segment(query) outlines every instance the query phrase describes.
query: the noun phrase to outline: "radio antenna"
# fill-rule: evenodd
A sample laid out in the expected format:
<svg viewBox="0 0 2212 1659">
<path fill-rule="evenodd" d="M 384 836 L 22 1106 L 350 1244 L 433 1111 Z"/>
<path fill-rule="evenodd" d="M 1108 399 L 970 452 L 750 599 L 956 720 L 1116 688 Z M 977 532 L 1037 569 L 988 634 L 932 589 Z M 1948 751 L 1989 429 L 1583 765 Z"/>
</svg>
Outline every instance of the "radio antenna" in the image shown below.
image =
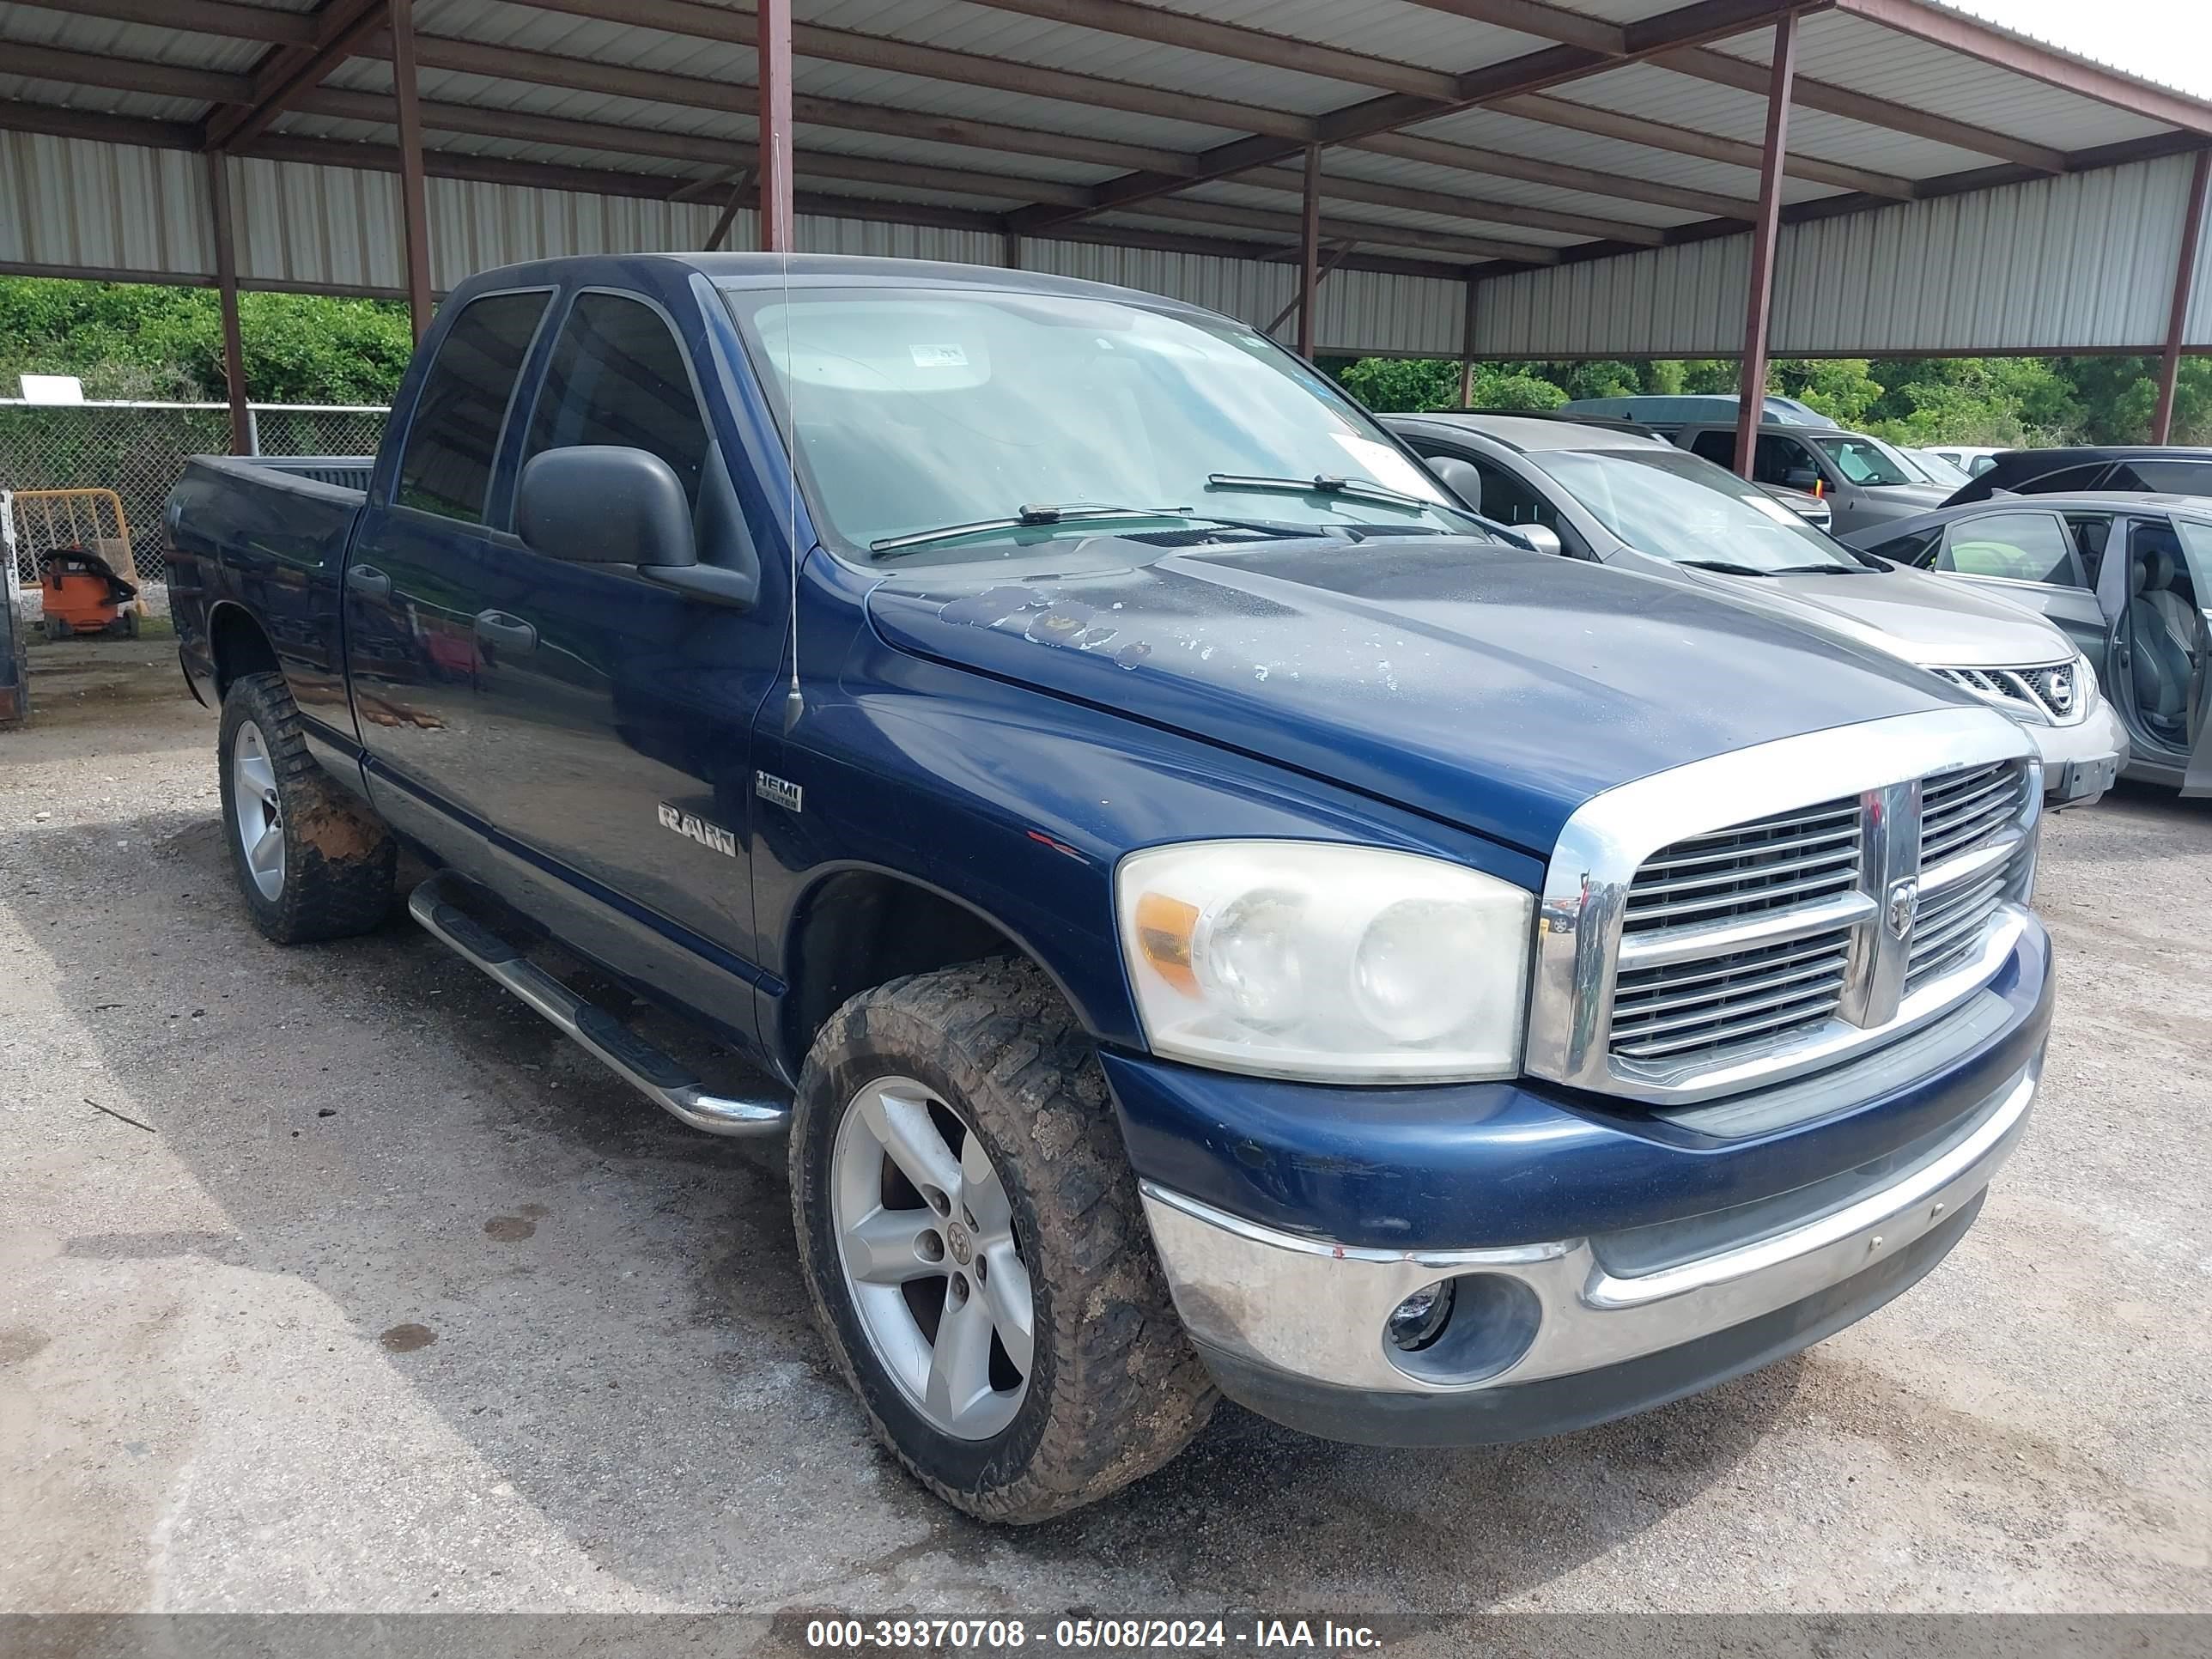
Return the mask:
<svg viewBox="0 0 2212 1659">
<path fill-rule="evenodd" d="M 787 735 L 794 728 L 805 710 L 799 676 L 799 583 L 803 556 L 797 532 L 797 441 L 799 379 L 793 353 L 789 248 L 779 249 L 783 285 L 785 374 L 792 426 L 787 447 L 787 543 L 790 560 L 788 602 L 791 649 L 790 673 L 782 726 Z"/>
</svg>

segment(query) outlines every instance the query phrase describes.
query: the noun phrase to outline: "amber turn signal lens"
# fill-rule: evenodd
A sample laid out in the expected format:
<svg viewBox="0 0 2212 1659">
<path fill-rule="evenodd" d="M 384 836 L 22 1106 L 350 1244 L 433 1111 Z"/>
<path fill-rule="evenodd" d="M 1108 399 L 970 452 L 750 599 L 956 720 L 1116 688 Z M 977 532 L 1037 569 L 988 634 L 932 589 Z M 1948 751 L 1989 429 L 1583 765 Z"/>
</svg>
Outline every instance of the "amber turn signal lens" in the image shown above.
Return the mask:
<svg viewBox="0 0 2212 1659">
<path fill-rule="evenodd" d="M 1139 947 L 1146 960 L 1164 981 L 1188 996 L 1200 994 L 1192 964 L 1193 939 L 1200 913 L 1194 905 L 1154 892 L 1146 892 L 1136 902 L 1134 919 Z"/>
</svg>

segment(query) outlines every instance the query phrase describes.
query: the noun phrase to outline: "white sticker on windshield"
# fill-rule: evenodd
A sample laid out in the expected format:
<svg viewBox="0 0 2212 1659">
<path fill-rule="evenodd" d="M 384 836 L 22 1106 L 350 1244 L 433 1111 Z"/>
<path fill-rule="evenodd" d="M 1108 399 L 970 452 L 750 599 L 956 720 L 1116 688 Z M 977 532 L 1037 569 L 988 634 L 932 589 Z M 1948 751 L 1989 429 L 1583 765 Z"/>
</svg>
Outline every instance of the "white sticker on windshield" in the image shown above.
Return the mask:
<svg viewBox="0 0 2212 1659">
<path fill-rule="evenodd" d="M 1373 480 L 1387 487 L 1431 501 L 1443 501 L 1437 484 L 1400 453 L 1383 444 L 1351 433 L 1331 433 L 1334 441 L 1361 466 Z"/>
<path fill-rule="evenodd" d="M 1747 492 L 1741 498 L 1751 507 L 1777 522 L 1793 526 L 1801 522 L 1800 516 L 1787 506 L 1771 496 L 1760 492 Z"/>
<path fill-rule="evenodd" d="M 908 349 L 913 361 L 918 368 L 967 368 L 969 360 L 963 348 L 959 343 L 911 343 Z"/>
</svg>

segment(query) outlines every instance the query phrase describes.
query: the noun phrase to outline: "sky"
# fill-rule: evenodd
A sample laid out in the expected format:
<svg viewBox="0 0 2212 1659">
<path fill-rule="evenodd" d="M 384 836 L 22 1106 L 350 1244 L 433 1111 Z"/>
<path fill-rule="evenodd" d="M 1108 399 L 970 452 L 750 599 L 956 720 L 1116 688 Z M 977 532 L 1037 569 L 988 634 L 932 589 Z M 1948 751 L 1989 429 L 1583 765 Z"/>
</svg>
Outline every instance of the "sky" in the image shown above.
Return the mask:
<svg viewBox="0 0 2212 1659">
<path fill-rule="evenodd" d="M 2098 0 L 2092 5 L 2079 0 L 1944 0 L 1953 7 L 2085 57 L 2202 97 L 2212 97 L 2212 6 L 2203 0 Z"/>
</svg>

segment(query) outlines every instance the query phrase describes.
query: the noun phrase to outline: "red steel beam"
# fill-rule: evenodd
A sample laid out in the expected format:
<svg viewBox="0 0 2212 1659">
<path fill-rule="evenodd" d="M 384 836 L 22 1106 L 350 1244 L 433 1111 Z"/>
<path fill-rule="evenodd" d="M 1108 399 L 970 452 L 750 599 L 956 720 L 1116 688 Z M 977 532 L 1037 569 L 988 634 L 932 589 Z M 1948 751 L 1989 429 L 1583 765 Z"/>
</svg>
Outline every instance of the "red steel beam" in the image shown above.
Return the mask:
<svg viewBox="0 0 2212 1659">
<path fill-rule="evenodd" d="M 1351 142 L 1454 111 L 1539 91 L 1666 51 L 1722 38 L 1827 0 L 1692 0 L 1691 3 L 1624 27 L 1623 52 L 1613 55 L 1581 46 L 1553 46 L 1458 76 L 1453 100 L 1444 104 L 1392 93 L 1328 112 L 1314 122 L 1315 131 L 1300 143 L 1260 133 L 1215 147 L 1199 156 L 1199 179 L 1217 179 L 1292 158 L 1306 142 L 1334 144 Z M 1098 207 L 1079 210 L 1035 205 L 1015 215 L 1017 227 L 1029 233 L 1091 212 L 1117 210 L 1183 188 L 1188 179 L 1139 172 L 1101 185 Z"/>
<path fill-rule="evenodd" d="M 1841 86 L 1800 76 L 1794 81 L 1793 102 L 1798 106 L 2027 166 L 2051 174 L 2064 171 L 2064 152 Z M 1662 68 L 1691 77 L 1761 94 L 1767 89 L 1768 67 L 1726 52 L 1696 46 L 1659 55 L 1651 60 Z"/>
<path fill-rule="evenodd" d="M 1783 157 L 1786 152 L 1796 46 L 1797 17 L 1786 14 L 1776 25 L 1769 87 L 1759 218 L 1753 228 L 1735 450 L 1735 471 L 1747 480 L 1753 477 L 1757 434 L 1763 417 L 1775 246 L 1778 233 Z"/>
<path fill-rule="evenodd" d="M 315 15 L 315 42 L 311 46 L 282 46 L 270 52 L 252 73 L 248 102 L 242 107 L 220 109 L 209 118 L 207 147 L 240 148 L 254 141 L 302 94 L 314 88 L 384 25 L 386 15 L 384 0 L 330 0 Z"/>
<path fill-rule="evenodd" d="M 387 0 L 389 26 L 393 46 L 394 107 L 399 152 L 406 283 L 413 337 L 418 344 L 429 327 L 434 304 L 431 289 L 427 189 L 423 164 L 422 123 L 417 94 L 412 0 Z"/>
<path fill-rule="evenodd" d="M 1831 0 L 1836 9 L 1988 64 L 2203 137 L 2212 137 L 2212 104 L 2066 53 L 1924 0 Z"/>
<path fill-rule="evenodd" d="M 1750 220 L 1757 205 L 1752 201 L 1486 149 L 1441 141 L 1415 133 L 1389 133 L 1355 141 L 1347 147 L 1449 167 L 1481 176 L 1516 179 L 1602 198 L 1638 202 L 1709 216 Z"/>
<path fill-rule="evenodd" d="M 1320 146 L 1315 145 L 1307 148 L 1304 161 L 1300 237 L 1301 278 L 1298 312 L 1297 347 L 1299 355 L 1310 362 L 1314 354 L 1316 328 L 1317 295 L 1321 279 L 1319 241 L 1320 236 Z"/>
<path fill-rule="evenodd" d="M 1444 102 L 1455 96 L 1456 78 L 1449 73 L 1241 25 L 1223 22 L 1131 0 L 972 0 L 983 6 L 1247 64 L 1255 64 Z"/>
<path fill-rule="evenodd" d="M 2184 333 L 2195 280 L 2197 255 L 2203 227 L 2208 183 L 2212 180 L 2212 150 L 2200 149 L 2197 154 L 2171 302 L 2167 331 L 2160 365 L 2151 442 L 2162 445 L 2169 442 Z"/>
<path fill-rule="evenodd" d="M 211 226 L 214 240 L 232 455 L 248 455 L 253 447 L 243 354 L 234 238 L 226 154 L 219 150 L 207 152 L 205 159 Z"/>
<path fill-rule="evenodd" d="M 1627 51 L 1626 27 L 1534 0 L 1412 0 L 1416 5 L 1542 39 L 1615 56 Z"/>
<path fill-rule="evenodd" d="M 1664 243 L 1664 233 L 1657 228 L 1442 191 L 1404 186 L 1324 172 L 1320 180 L 1320 193 L 1325 198 L 1483 222 L 1501 226 L 1544 229 L 1594 238 L 1609 238 L 1654 247 Z M 1302 170 L 1285 165 L 1237 175 L 1230 183 L 1284 192 L 1301 190 Z"/>
<path fill-rule="evenodd" d="M 1738 167 L 1756 173 L 1764 163 L 1759 145 L 1558 97 L 1533 95 L 1501 100 L 1492 106 L 1500 112 L 1638 145 Z M 1784 158 L 1785 173 L 1809 181 L 1905 200 L 1915 195 L 1914 184 L 1905 178 L 1797 154 Z"/>
<path fill-rule="evenodd" d="M 759 248 L 787 254 L 793 251 L 792 100 L 792 25 L 790 0 L 759 0 L 757 49 L 758 96 Z"/>
</svg>

